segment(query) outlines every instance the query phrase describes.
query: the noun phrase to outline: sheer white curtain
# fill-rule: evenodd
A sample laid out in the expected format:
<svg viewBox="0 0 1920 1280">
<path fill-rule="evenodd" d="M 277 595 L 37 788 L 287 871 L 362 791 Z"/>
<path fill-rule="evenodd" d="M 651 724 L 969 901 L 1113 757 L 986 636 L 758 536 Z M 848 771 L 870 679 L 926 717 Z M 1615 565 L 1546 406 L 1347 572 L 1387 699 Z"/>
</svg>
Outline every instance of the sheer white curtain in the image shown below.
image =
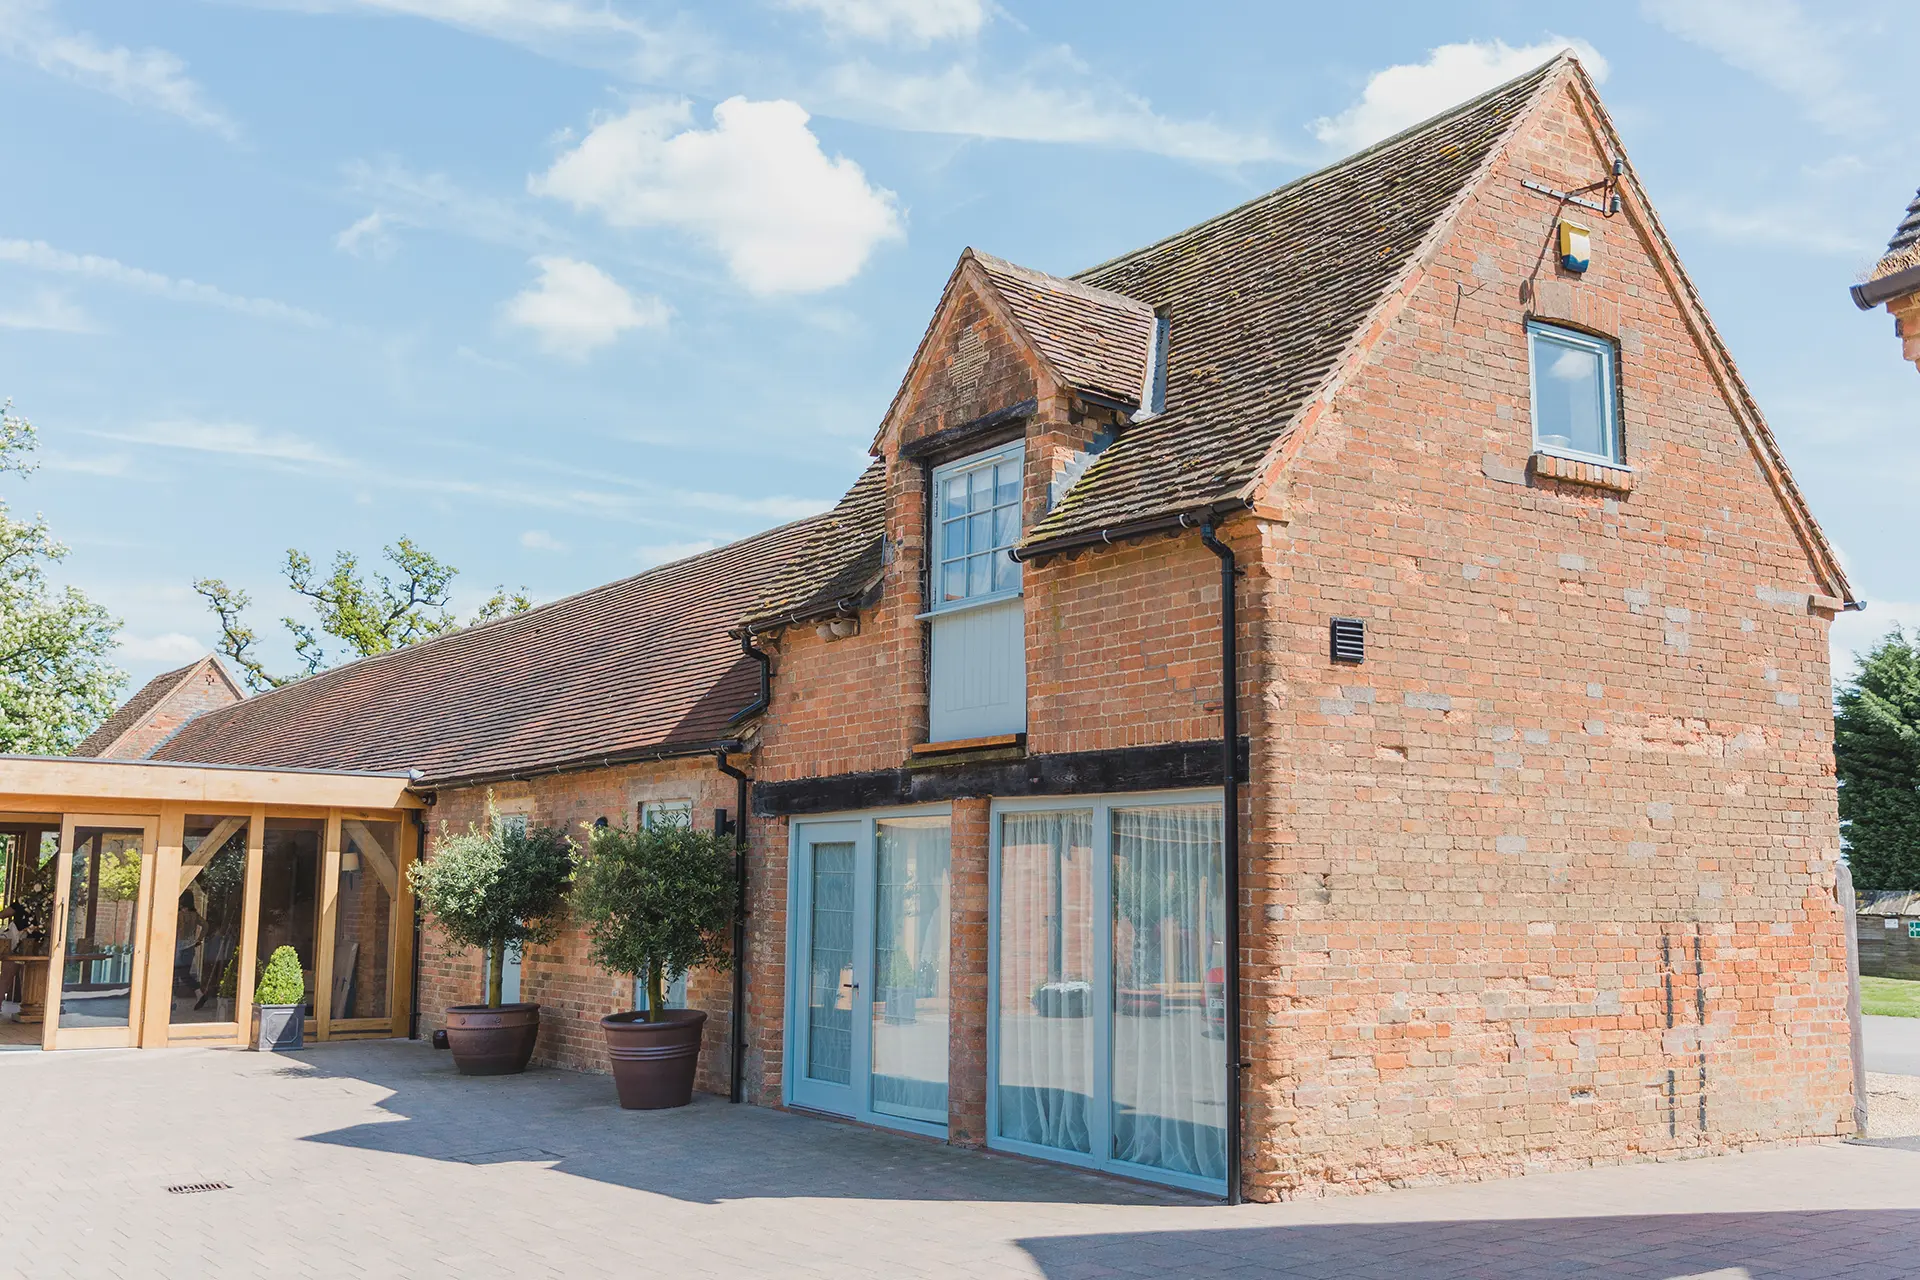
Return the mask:
<svg viewBox="0 0 1920 1280">
<path fill-rule="evenodd" d="M 950 821 L 943 817 L 878 820 L 875 833 L 874 966 L 872 1016 L 872 1104 L 874 1111 L 941 1124 L 948 1119 L 950 896 Z"/>
<path fill-rule="evenodd" d="M 1223 1028 L 1214 1025 L 1208 1011 L 1209 970 L 1223 964 L 1223 815 L 1219 804 L 1113 809 L 1111 835 L 1113 957 L 1112 1106 L 1114 1158 L 1170 1171 L 1214 1179 L 1225 1177 L 1225 1054 Z"/>
<path fill-rule="evenodd" d="M 1093 991 L 1095 923 L 1099 916 L 1093 901 L 1093 813 L 1089 810 L 1008 813 L 1001 816 L 998 924 L 997 1123 L 1000 1137 L 1092 1155 L 1090 1124 L 1095 1087 L 1094 1025 L 1100 1002 Z"/>
</svg>

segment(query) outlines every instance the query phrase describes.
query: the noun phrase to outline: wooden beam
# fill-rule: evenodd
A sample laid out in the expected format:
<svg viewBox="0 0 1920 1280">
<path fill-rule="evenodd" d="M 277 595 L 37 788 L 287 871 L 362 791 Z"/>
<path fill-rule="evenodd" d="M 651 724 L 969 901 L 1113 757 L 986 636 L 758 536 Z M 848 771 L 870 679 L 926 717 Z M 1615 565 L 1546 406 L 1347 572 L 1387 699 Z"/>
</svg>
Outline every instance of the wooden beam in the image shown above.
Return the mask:
<svg viewBox="0 0 1920 1280">
<path fill-rule="evenodd" d="M 178 801 L 191 806 L 202 803 L 332 806 L 366 809 L 418 808 L 425 803 L 408 791 L 409 777 L 401 774 L 336 773 L 170 764 L 150 762 L 8 756 L 0 758 L 0 810 L 22 807 L 13 798 L 31 796 L 59 799 L 57 806 L 33 805 L 33 809 L 81 807 L 73 802 L 128 800 L 149 802 Z"/>
<path fill-rule="evenodd" d="M 179 891 L 184 893 L 198 875 L 231 838 L 247 821 L 243 818 L 228 817 L 222 819 L 196 849 L 182 861 Z"/>
<path fill-rule="evenodd" d="M 388 892 L 390 901 L 398 901 L 397 869 L 394 861 L 365 822 L 357 820 L 347 820 L 343 822 L 343 830 L 359 847 L 361 853 L 372 865 L 376 874 Z"/>
</svg>

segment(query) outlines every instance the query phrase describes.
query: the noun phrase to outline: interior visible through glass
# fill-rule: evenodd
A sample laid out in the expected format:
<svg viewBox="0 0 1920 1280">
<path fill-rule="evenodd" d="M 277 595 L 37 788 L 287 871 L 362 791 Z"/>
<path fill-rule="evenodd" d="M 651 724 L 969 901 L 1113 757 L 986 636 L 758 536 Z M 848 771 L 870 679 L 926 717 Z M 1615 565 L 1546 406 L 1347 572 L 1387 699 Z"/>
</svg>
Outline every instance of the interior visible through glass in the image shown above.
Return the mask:
<svg viewBox="0 0 1920 1280">
<path fill-rule="evenodd" d="M 1612 460 L 1616 457 L 1614 424 L 1608 411 L 1607 362 L 1602 347 L 1537 329 L 1531 335 L 1536 440 L 1541 445 Z"/>
<path fill-rule="evenodd" d="M 322 867 L 321 848 L 325 825 L 322 819 L 267 818 L 264 829 L 259 921 L 256 936 L 256 968 L 262 968 L 280 945 L 292 946 L 297 954 L 304 977 L 306 1016 L 314 1016 L 318 883 Z"/>
<path fill-rule="evenodd" d="M 1093 822 L 1092 810 L 1002 814 L 998 894 L 997 1133 L 1003 1138 L 1085 1154 L 1092 1153 L 1091 1123 L 1095 1083 L 1095 1054 Z"/>
<path fill-rule="evenodd" d="M 849 841 L 811 843 L 807 1026 L 805 1071 L 810 1079 L 847 1086 L 851 1080 L 855 844 Z"/>
<path fill-rule="evenodd" d="M 877 820 L 875 827 L 874 968 L 871 1105 L 874 1112 L 941 1124 L 948 1120 L 950 822 L 946 815 Z"/>
<path fill-rule="evenodd" d="M 344 819 L 341 828 L 341 856 L 332 969 L 330 1018 L 334 1020 L 389 1017 L 389 956 L 393 903 L 399 889 L 399 823 Z"/>
<path fill-rule="evenodd" d="M 137 830 L 76 826 L 69 884 L 58 1026 L 66 1028 L 129 1027 L 135 946 L 139 927 L 139 894 L 144 871 L 144 832 Z"/>
<path fill-rule="evenodd" d="M 1112 1156 L 1119 1160 L 1213 1180 L 1225 1179 L 1225 1048 L 1223 1003 L 1213 999 L 1222 983 L 1224 917 L 1222 807 L 1210 804 L 1113 809 L 1111 834 L 1113 958 L 1112 1101 Z"/>
<path fill-rule="evenodd" d="M 171 1025 L 234 1022 L 241 976 L 238 972 L 243 923 L 249 820 L 240 816 L 191 816 L 186 817 L 178 892 L 172 908 L 176 911 L 176 930 L 171 967 Z"/>
</svg>

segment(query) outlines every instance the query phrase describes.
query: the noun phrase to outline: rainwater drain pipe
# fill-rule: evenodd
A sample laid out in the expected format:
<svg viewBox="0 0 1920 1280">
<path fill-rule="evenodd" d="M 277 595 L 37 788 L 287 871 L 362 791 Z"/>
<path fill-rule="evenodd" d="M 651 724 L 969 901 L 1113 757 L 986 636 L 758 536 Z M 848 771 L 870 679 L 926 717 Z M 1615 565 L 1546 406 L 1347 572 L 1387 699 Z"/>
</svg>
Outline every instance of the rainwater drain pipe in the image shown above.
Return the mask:
<svg viewBox="0 0 1920 1280">
<path fill-rule="evenodd" d="M 747 813 L 750 777 L 730 763 L 725 748 L 716 753 L 717 769 L 736 780 L 734 836 L 739 845 L 736 855 L 736 898 L 734 916 L 732 959 L 733 990 L 730 1018 L 730 1103 L 744 1101 L 744 1076 L 747 1044 L 745 1025 L 746 982 L 745 976 L 748 908 Z M 765 711 L 771 702 L 771 657 L 754 646 L 752 631 L 743 629 L 739 635 L 742 653 L 759 665 L 758 695 L 730 719 L 729 725 L 738 724 Z"/>
<path fill-rule="evenodd" d="M 1242 1073 L 1249 1064 L 1242 1061 L 1240 953 L 1240 860 L 1238 767 L 1236 562 L 1233 550 L 1217 538 L 1210 516 L 1199 526 L 1202 542 L 1221 562 L 1221 670 L 1223 726 L 1221 745 L 1221 769 L 1225 800 L 1223 815 L 1225 936 L 1227 941 L 1223 965 L 1225 1057 L 1226 1061 L 1226 1146 L 1227 1204 L 1242 1204 Z"/>
</svg>

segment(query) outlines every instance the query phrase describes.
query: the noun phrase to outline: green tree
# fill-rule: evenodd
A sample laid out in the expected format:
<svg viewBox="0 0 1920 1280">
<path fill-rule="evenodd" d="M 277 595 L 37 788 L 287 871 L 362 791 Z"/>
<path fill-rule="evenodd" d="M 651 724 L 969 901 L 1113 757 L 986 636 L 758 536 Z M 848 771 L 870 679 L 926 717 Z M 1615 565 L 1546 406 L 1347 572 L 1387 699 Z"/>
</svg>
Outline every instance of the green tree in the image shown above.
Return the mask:
<svg viewBox="0 0 1920 1280">
<path fill-rule="evenodd" d="M 727 937 L 738 893 L 733 870 L 739 847 L 732 839 L 673 823 L 633 830 L 622 827 L 592 828 L 573 897 L 574 907 L 587 928 L 590 958 L 605 970 L 645 979 L 649 1012 L 664 1009 L 667 978 L 701 966 L 723 971 L 732 963 Z"/>
<path fill-rule="evenodd" d="M 459 571 L 404 538 L 383 549 L 383 557 L 396 572 L 363 574 L 358 558 L 347 551 L 336 552 L 330 571 L 318 576 L 312 558 L 297 549 L 288 549 L 282 571 L 290 588 L 307 601 L 315 617 L 311 623 L 285 616 L 281 619 L 304 669 L 289 677 L 270 673 L 257 653 L 258 635 L 244 619 L 252 601 L 246 592 L 213 578 L 197 579 L 192 585 L 216 615 L 221 629 L 220 651 L 232 661 L 251 690 L 256 692 L 315 674 L 338 661 L 384 653 L 467 626 L 526 610 L 532 603 L 524 591 L 507 592 L 503 586 L 468 619 L 462 622 L 450 609 L 451 583 Z M 329 652 L 321 635 L 345 642 L 345 654 Z"/>
<path fill-rule="evenodd" d="M 470 824 L 465 834 L 451 834 L 444 823 L 431 858 L 409 867 L 409 880 L 422 906 L 455 946 L 488 949 L 485 1001 L 492 1008 L 500 1005 L 506 949 L 549 941 L 558 933 L 573 872 L 574 846 L 560 829 L 511 826 L 500 823 L 489 796 L 485 829 Z"/>
<path fill-rule="evenodd" d="M 63 755 L 114 709 L 125 675 L 111 663 L 120 622 L 75 587 L 55 590 L 47 581 L 48 568 L 65 557 L 68 549 L 52 537 L 43 518 L 22 522 L 0 501 L 0 752 Z M 33 425 L 13 413 L 11 400 L 0 405 L 0 474 L 29 475 L 37 465 L 32 458 L 37 442 Z"/>
<path fill-rule="evenodd" d="M 1836 702 L 1836 756 L 1843 835 L 1856 889 L 1920 890 L 1920 649 L 1897 627 L 1860 661 L 1852 679 L 1841 687 Z"/>
</svg>

